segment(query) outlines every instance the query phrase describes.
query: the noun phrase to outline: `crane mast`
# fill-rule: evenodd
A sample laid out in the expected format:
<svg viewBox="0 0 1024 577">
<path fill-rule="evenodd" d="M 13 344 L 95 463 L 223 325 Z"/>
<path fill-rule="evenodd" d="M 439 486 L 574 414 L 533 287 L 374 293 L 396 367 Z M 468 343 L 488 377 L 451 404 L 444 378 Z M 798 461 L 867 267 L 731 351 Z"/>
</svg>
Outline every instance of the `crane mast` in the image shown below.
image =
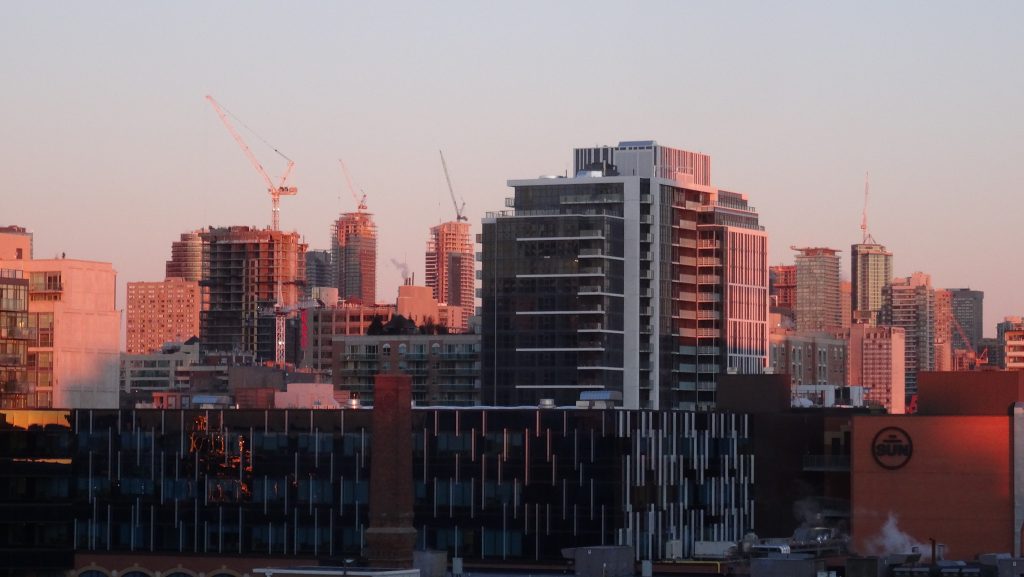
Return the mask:
<svg viewBox="0 0 1024 577">
<path fill-rule="evenodd" d="M 272 230 L 276 231 L 280 230 L 280 196 L 297 195 L 297 188 L 285 186 L 294 166 L 294 162 L 274 147 L 275 152 L 287 161 L 287 166 L 284 173 L 276 185 L 243 138 L 230 121 L 227 111 L 211 96 L 207 94 L 207 99 L 218 115 L 225 127 L 254 167 L 263 179 L 266 185 L 272 201 Z"/>
<path fill-rule="evenodd" d="M 447 165 L 443 155 L 443 151 L 439 150 L 439 152 L 443 169 L 450 195 L 456 212 L 456 221 L 468 221 L 467 217 L 462 214 L 465 206 L 465 202 L 463 199 L 462 206 L 459 205 L 454 192 Z"/>
</svg>

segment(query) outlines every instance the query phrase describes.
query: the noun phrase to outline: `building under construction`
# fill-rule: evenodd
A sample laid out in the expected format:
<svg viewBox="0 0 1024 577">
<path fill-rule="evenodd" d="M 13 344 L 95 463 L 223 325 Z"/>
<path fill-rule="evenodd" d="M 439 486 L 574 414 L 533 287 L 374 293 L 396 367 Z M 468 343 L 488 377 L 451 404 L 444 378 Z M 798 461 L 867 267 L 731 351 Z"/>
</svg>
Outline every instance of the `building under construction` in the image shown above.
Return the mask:
<svg viewBox="0 0 1024 577">
<path fill-rule="evenodd" d="M 180 234 L 180 240 L 172 242 L 171 253 L 171 260 L 165 261 L 165 278 L 179 278 L 189 281 L 198 281 L 202 279 L 204 270 L 203 253 L 203 239 L 201 235 L 206 229 L 202 229 Z"/>
<path fill-rule="evenodd" d="M 305 283 L 305 252 L 308 246 L 301 242 L 298 233 L 252 228 L 245 226 L 232 226 L 223 228 L 212 228 L 201 233 L 204 266 L 206 271 L 201 282 L 207 292 L 207 305 L 201 313 L 201 340 L 204 351 L 237 351 L 253 353 L 262 361 L 275 359 L 275 303 L 283 308 L 297 305 L 302 296 Z"/>
<path fill-rule="evenodd" d="M 426 285 L 432 289 L 434 299 L 438 302 L 460 307 L 472 314 L 475 298 L 475 261 L 468 222 L 450 221 L 431 228 L 425 259 Z M 468 323 L 468 314 L 464 317 Z"/>
<path fill-rule="evenodd" d="M 371 305 L 376 303 L 376 280 L 377 236 L 376 227 L 371 214 L 361 210 L 357 212 L 342 213 L 338 219 L 332 224 L 331 233 L 332 256 L 334 276 L 340 299 L 361 304 Z"/>
</svg>

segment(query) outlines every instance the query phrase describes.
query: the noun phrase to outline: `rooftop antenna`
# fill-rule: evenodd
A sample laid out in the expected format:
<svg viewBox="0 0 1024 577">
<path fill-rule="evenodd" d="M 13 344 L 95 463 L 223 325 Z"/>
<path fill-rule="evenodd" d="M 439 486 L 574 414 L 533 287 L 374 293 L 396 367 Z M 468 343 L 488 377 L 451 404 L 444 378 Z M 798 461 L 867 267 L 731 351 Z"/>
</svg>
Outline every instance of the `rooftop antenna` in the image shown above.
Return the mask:
<svg viewBox="0 0 1024 577">
<path fill-rule="evenodd" d="M 869 196 L 869 172 L 865 172 L 864 197 L 864 204 L 862 214 L 862 221 L 860 227 L 862 231 L 862 244 L 877 244 L 874 238 L 868 231 L 868 223 L 867 212 Z"/>
</svg>

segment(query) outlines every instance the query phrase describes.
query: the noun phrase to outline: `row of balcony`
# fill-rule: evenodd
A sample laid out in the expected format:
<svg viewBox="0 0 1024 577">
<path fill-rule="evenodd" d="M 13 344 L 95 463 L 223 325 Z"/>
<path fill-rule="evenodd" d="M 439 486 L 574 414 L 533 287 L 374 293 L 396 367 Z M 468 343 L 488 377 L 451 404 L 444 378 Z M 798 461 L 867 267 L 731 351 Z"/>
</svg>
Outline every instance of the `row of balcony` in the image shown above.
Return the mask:
<svg viewBox="0 0 1024 577">
<path fill-rule="evenodd" d="M 34 340 L 37 338 L 38 332 L 37 328 L 31 327 L 2 327 L 0 330 L 0 339 L 30 340 Z"/>
</svg>

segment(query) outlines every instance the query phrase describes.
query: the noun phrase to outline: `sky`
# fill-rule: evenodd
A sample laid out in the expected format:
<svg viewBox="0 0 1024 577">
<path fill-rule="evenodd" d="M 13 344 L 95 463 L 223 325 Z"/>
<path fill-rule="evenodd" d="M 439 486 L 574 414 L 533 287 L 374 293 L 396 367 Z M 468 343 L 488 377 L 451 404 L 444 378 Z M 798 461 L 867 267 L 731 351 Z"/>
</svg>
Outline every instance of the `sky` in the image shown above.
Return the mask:
<svg viewBox="0 0 1024 577">
<path fill-rule="evenodd" d="M 454 187 L 476 232 L 484 212 L 503 209 L 507 180 L 571 171 L 571 148 L 643 139 L 712 155 L 712 184 L 749 195 L 769 233 L 771 263 L 792 263 L 791 245 L 839 247 L 848 278 L 850 245 L 859 241 L 865 171 L 870 171 L 869 231 L 894 253 L 895 274 L 930 273 L 935 287 L 985 290 L 985 335 L 1006 315 L 1024 313 L 1024 258 L 1019 251 L 1024 210 L 1024 43 L 1022 2 L 590 2 L 5 2 L 0 29 L 0 153 L 6 185 L 0 196 L 0 225 L 23 225 L 34 232 L 37 259 L 55 255 L 112 262 L 119 273 L 118 308 L 124 305 L 124 282 L 162 279 L 171 244 L 180 233 L 208 225 L 270 225 L 270 200 L 263 183 L 203 97 L 209 93 L 254 131 L 242 133 L 270 173 L 279 176 L 285 165 L 264 140 L 294 160 L 298 196 L 282 198 L 282 228 L 302 232 L 311 249 L 328 248 L 330 221 L 355 207 L 337 161 L 343 157 L 378 224 L 378 299 L 393 300 L 402 277 L 390 259 L 405 261 L 421 280 L 428 227 L 455 217 L 437 151 L 444 149 Z"/>
</svg>

